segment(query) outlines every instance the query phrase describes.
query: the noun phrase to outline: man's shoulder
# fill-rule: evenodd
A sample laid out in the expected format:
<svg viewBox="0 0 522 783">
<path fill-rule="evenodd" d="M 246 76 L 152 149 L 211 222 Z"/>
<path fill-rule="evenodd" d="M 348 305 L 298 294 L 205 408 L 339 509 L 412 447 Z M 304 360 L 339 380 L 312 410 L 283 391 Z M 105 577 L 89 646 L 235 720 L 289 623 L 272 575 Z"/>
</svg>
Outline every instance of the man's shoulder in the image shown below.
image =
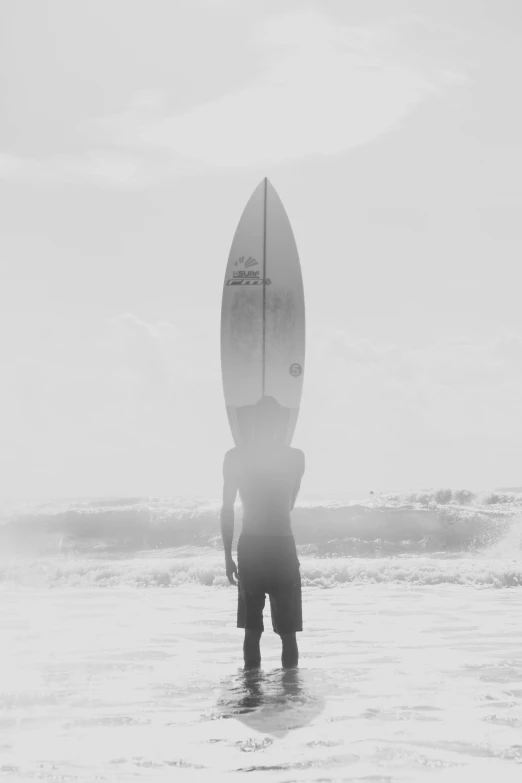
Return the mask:
<svg viewBox="0 0 522 783">
<path fill-rule="evenodd" d="M 292 447 L 288 447 L 293 459 L 294 463 L 302 469 L 304 470 L 305 461 L 305 457 L 304 452 L 300 449 Z"/>
<path fill-rule="evenodd" d="M 237 464 L 238 460 L 238 451 L 237 447 L 233 447 L 225 453 L 224 458 L 224 469 L 230 469 L 234 468 Z"/>
</svg>

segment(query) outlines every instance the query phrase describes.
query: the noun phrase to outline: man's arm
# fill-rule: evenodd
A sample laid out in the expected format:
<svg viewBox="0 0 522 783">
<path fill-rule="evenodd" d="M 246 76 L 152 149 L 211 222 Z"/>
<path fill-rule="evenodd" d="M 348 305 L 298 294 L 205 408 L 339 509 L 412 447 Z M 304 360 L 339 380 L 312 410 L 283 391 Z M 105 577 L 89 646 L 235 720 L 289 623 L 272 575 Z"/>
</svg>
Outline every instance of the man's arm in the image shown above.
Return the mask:
<svg viewBox="0 0 522 783">
<path fill-rule="evenodd" d="M 237 474 L 234 463 L 233 452 L 229 451 L 225 456 L 223 468 L 224 487 L 223 488 L 223 500 L 220 517 L 221 525 L 221 531 L 225 555 L 225 560 L 227 564 L 227 575 L 232 583 L 231 575 L 229 575 L 229 564 L 233 565 L 233 571 L 236 569 L 232 559 L 232 544 L 234 529 L 234 504 L 237 494 L 238 489 Z"/>
<path fill-rule="evenodd" d="M 301 484 L 301 480 L 305 470 L 305 457 L 304 453 L 300 450 L 296 450 L 296 480 L 294 486 L 292 497 L 291 506 L 291 510 L 293 510 L 295 503 Z"/>
</svg>

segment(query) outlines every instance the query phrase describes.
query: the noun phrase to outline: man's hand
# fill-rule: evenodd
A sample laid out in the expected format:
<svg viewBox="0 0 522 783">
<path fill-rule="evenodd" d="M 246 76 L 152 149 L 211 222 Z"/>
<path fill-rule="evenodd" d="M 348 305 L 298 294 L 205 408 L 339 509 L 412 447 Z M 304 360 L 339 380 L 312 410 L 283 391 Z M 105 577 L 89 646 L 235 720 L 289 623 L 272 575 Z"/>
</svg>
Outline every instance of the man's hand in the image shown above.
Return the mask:
<svg viewBox="0 0 522 783">
<path fill-rule="evenodd" d="M 231 584 L 237 584 L 233 577 L 235 576 L 237 580 L 237 567 L 233 559 L 230 558 L 225 560 L 226 566 L 226 575 L 229 580 Z"/>
</svg>

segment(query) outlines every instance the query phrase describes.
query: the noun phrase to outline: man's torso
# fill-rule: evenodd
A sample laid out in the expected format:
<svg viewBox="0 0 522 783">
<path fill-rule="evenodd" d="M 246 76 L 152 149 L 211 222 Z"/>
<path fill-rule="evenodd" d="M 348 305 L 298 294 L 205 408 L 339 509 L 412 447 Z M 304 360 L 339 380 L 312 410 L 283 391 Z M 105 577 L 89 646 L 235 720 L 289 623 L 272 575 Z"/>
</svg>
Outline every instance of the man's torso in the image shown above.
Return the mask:
<svg viewBox="0 0 522 783">
<path fill-rule="evenodd" d="M 287 536 L 292 535 L 290 513 L 296 489 L 302 476 L 304 465 L 304 456 L 300 450 L 280 445 L 275 445 L 261 449 L 250 450 L 244 447 L 238 447 L 227 453 L 228 469 L 234 472 L 243 508 L 242 534 L 253 535 Z"/>
</svg>

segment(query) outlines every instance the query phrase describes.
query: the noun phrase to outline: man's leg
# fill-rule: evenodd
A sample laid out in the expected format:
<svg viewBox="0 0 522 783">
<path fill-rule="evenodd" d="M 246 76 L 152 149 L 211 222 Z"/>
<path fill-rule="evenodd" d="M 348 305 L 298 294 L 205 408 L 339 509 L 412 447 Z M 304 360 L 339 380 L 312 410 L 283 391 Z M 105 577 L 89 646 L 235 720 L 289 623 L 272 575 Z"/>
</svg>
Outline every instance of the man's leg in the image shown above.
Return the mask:
<svg viewBox="0 0 522 783">
<path fill-rule="evenodd" d="M 260 646 L 260 639 L 262 634 L 262 630 L 245 629 L 245 635 L 243 648 L 245 668 L 259 668 L 261 663 Z"/>
<path fill-rule="evenodd" d="M 298 650 L 295 631 L 292 633 L 280 634 L 282 642 L 282 664 L 283 668 L 293 668 L 298 666 Z"/>
</svg>

